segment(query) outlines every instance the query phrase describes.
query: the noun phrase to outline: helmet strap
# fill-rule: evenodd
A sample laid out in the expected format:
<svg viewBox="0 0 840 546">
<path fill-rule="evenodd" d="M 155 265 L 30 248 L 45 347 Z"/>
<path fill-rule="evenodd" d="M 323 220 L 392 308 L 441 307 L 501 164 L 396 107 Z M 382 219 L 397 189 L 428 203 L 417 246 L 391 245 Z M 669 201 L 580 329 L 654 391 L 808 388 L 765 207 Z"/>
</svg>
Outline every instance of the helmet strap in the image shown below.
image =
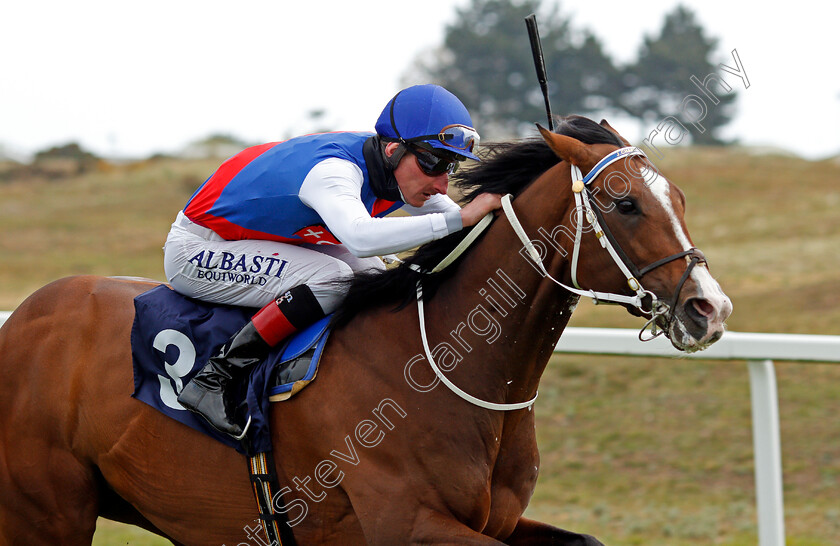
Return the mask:
<svg viewBox="0 0 840 546">
<path fill-rule="evenodd" d="M 389 176 L 393 181 L 399 194 L 401 201 L 406 202 L 398 183 L 397 182 L 393 172 L 397 167 L 399 163 L 407 151 L 407 144 L 400 143 L 399 145 L 390 156 L 386 153 L 385 148 L 389 142 L 383 139 L 380 142 L 380 152 L 386 166 L 390 171 Z"/>
<path fill-rule="evenodd" d="M 386 153 L 385 149 L 388 143 L 384 139 L 381 143 L 381 153 L 385 163 L 391 170 L 395 170 L 397 167 L 400 161 L 407 151 L 405 144 L 400 143 L 399 145 L 390 156 Z"/>
<path fill-rule="evenodd" d="M 385 154 L 385 147 L 387 143 L 384 138 L 374 135 L 365 142 L 363 150 L 371 187 L 376 197 L 395 202 L 401 198 L 396 180 L 394 176 L 394 169 L 391 164 L 392 159 Z M 393 156 L 400 151 L 396 150 Z"/>
</svg>

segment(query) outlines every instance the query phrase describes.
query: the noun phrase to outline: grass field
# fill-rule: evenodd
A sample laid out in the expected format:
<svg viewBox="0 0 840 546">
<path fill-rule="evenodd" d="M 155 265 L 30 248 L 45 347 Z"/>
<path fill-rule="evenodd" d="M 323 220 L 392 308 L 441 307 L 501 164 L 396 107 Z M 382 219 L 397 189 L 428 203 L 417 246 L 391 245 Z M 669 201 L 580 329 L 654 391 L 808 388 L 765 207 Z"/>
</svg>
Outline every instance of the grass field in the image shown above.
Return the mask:
<svg viewBox="0 0 840 546">
<path fill-rule="evenodd" d="M 611 545 L 655 544 L 678 545 L 752 545 L 756 540 L 749 386 L 745 363 L 569 356 L 554 357 L 544 376 L 536 409 L 542 461 L 539 482 L 528 515 L 570 529 L 591 533 Z M 840 164 L 836 161 L 810 162 L 782 156 L 755 156 L 738 149 L 667 149 L 657 166 L 687 193 L 689 230 L 734 304 L 730 330 L 840 335 Z M 117 167 L 81 177 L 54 181 L 22 180 L 0 185 L 0 309 L 12 309 L 38 287 L 61 276 L 83 273 L 143 276 L 162 279 L 162 244 L 174 215 L 201 181 L 217 166 L 215 161 L 157 161 Z M 840 365 L 777 363 L 785 488 L 787 543 L 793 546 L 837 545 L 840 539 Z M 640 321 L 616 309 L 580 304 L 570 325 L 640 328 Z M 94 544 L 167 544 L 131 528 L 102 520 Z"/>
</svg>

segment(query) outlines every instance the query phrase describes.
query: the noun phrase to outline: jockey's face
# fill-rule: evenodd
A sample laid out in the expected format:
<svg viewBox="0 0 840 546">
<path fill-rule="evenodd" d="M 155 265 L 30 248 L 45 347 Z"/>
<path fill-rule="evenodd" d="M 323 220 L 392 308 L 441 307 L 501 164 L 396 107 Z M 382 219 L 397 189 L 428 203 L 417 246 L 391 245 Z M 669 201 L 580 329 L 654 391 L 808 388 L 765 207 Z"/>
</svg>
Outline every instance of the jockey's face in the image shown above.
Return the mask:
<svg viewBox="0 0 840 546">
<path fill-rule="evenodd" d="M 421 169 L 414 154 L 407 152 L 403 156 L 394 171 L 395 178 L 407 204 L 416 207 L 421 207 L 433 194 L 445 194 L 448 187 L 448 172 L 435 176 L 428 176 Z M 398 143 L 387 143 L 385 152 L 389 157 L 394 153 L 399 145 Z"/>
</svg>

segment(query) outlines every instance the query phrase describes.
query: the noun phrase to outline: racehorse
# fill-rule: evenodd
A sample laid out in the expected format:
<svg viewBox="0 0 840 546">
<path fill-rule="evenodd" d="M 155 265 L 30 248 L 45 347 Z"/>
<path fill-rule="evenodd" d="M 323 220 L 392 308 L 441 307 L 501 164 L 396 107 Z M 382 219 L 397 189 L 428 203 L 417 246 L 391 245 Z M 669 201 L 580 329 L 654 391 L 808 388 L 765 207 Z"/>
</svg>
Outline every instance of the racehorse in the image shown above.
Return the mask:
<svg viewBox="0 0 840 546">
<path fill-rule="evenodd" d="M 279 480 L 285 492 L 282 503 L 298 544 L 601 544 L 594 538 L 521 517 L 537 484 L 539 461 L 532 403 L 550 356 L 581 295 L 619 304 L 649 319 L 647 324 L 684 352 L 704 349 L 720 337 L 732 306 L 691 241 L 683 219 L 685 196 L 607 124 L 570 116 L 554 134 L 543 130 L 541 138 L 496 145 L 481 164 L 460 175 L 467 200 L 484 191 L 513 194 L 509 206 L 448 268 L 432 273 L 437 262 L 465 238 L 460 233 L 423 246 L 403 265 L 355 282 L 320 364 L 318 380 L 289 401 L 271 405 L 271 434 Z M 159 282 L 85 276 L 63 279 L 43 287 L 22 303 L 0 331 L 0 544 L 90 544 L 98 516 L 138 525 L 180 544 L 260 544 L 256 507 L 243 455 L 133 399 L 130 338 L 134 298 Z M 412 302 L 419 280 L 423 297 Z M 576 170 L 593 175 L 583 183 Z"/>
</svg>

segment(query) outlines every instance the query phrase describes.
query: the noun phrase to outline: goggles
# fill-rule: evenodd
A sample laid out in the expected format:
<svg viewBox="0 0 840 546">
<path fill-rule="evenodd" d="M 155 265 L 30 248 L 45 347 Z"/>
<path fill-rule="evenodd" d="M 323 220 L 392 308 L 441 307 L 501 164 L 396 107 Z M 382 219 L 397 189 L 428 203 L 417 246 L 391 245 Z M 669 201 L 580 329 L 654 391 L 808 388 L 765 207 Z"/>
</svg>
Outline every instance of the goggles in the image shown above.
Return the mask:
<svg viewBox="0 0 840 546">
<path fill-rule="evenodd" d="M 438 176 L 445 173 L 452 174 L 456 171 L 459 165 L 459 161 L 453 158 L 449 158 L 441 157 L 417 145 L 405 144 L 406 149 L 414 155 L 419 168 L 426 175 L 432 177 Z"/>
<path fill-rule="evenodd" d="M 404 144 L 413 143 L 438 141 L 447 147 L 457 150 L 462 150 L 474 154 L 478 147 L 480 139 L 478 132 L 474 128 L 461 124 L 451 124 L 442 128 L 440 132 L 436 134 L 411 137 L 406 139 L 400 133 L 397 127 L 394 114 L 394 110 L 398 94 L 391 101 L 389 114 L 391 126 L 396 134 L 398 141 Z"/>
<path fill-rule="evenodd" d="M 459 124 L 445 126 L 438 134 L 432 135 L 426 135 L 403 139 L 408 143 L 424 141 L 432 141 L 436 140 L 451 148 L 458 150 L 465 150 L 474 154 L 478 147 L 480 139 L 480 136 L 474 128 Z"/>
</svg>

